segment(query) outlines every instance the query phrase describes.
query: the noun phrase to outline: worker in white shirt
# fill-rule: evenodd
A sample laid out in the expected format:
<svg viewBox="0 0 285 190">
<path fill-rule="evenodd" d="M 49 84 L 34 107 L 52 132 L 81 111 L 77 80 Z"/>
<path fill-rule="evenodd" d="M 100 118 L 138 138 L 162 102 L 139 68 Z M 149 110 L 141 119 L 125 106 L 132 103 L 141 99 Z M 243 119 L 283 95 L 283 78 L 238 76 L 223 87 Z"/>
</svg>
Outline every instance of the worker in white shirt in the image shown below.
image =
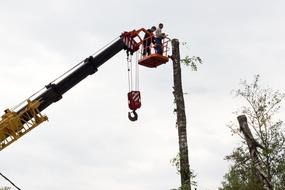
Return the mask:
<svg viewBox="0 0 285 190">
<path fill-rule="evenodd" d="M 163 50 L 162 39 L 166 37 L 165 33 L 162 32 L 163 25 L 161 22 L 156 30 L 155 35 L 156 50 L 156 54 L 157 53 L 162 55 L 163 54 Z"/>
</svg>

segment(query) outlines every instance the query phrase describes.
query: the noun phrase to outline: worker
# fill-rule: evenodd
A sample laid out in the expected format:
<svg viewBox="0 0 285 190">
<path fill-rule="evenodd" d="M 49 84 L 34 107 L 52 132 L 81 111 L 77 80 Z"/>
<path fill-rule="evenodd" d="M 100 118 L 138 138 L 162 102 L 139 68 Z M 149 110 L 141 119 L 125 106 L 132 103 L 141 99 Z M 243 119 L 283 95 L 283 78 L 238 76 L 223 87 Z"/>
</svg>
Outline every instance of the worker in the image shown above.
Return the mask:
<svg viewBox="0 0 285 190">
<path fill-rule="evenodd" d="M 143 43 L 143 56 L 147 55 L 145 54 L 150 55 L 151 53 L 151 49 L 150 47 L 152 42 L 154 45 L 155 41 L 154 35 L 153 32 L 157 29 L 155 28 L 157 27 L 153 26 L 149 29 L 147 29 L 147 31 L 144 36 Z"/>
<path fill-rule="evenodd" d="M 166 37 L 165 33 L 162 32 L 163 25 L 164 24 L 160 23 L 156 31 L 155 36 L 156 49 L 156 53 L 161 54 L 162 56 L 163 52 L 163 47 L 162 40 Z"/>
</svg>

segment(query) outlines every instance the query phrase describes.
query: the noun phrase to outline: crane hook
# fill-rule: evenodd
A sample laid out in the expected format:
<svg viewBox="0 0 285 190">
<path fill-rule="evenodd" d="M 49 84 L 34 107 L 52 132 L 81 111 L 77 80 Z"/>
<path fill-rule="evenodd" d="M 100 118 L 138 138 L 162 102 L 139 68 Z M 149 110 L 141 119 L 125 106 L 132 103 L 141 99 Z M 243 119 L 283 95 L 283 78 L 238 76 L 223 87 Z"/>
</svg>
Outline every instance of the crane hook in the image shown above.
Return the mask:
<svg viewBox="0 0 285 190">
<path fill-rule="evenodd" d="M 132 112 L 128 112 L 128 117 L 130 121 L 136 121 L 138 119 L 138 115 L 134 109 Z M 132 115 L 133 113 L 133 117 Z"/>
</svg>

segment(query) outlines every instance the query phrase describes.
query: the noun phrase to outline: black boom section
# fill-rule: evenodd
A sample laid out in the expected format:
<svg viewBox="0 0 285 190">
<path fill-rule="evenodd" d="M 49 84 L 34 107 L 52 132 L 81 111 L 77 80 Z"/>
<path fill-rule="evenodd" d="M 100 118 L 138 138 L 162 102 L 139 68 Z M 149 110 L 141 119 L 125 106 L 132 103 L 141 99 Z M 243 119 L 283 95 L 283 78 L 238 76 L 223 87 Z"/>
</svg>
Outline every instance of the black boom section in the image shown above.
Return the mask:
<svg viewBox="0 0 285 190">
<path fill-rule="evenodd" d="M 97 68 L 112 57 L 123 49 L 126 49 L 125 44 L 121 38 L 120 38 L 97 55 L 94 57 L 90 57 L 86 59 L 82 65 L 71 73 L 56 84 L 50 84 L 45 87 L 48 89 L 38 96 L 35 100 L 39 100 L 41 103 L 39 107 L 39 111 L 43 110 L 53 103 L 61 99 L 63 94 L 69 90 L 89 75 L 90 75 L 94 74 L 97 70 Z"/>
</svg>

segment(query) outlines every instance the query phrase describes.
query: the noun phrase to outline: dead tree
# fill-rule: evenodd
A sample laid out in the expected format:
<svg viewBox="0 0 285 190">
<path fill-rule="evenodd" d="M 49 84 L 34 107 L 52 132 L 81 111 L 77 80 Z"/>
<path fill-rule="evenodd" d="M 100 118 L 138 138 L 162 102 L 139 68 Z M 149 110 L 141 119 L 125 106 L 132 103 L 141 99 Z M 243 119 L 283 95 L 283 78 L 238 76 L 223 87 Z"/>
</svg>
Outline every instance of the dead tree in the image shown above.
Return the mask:
<svg viewBox="0 0 285 190">
<path fill-rule="evenodd" d="M 179 42 L 177 39 L 173 39 L 172 42 L 172 54 L 171 58 L 173 62 L 173 69 L 174 91 L 173 91 L 176 108 L 175 110 L 177 115 L 177 120 L 176 124 L 178 129 L 179 147 L 180 170 L 181 181 L 181 185 L 184 189 L 191 190 L 191 183 L 190 178 L 191 176 L 189 163 L 188 152 L 187 137 L 186 122 L 185 105 L 184 101 L 182 85 L 181 74 L 180 55 L 179 46 Z"/>
<path fill-rule="evenodd" d="M 249 149 L 250 155 L 251 160 L 253 165 L 253 169 L 255 170 L 257 177 L 260 183 L 262 183 L 265 190 L 273 190 L 273 189 L 271 182 L 267 179 L 269 179 L 265 172 L 263 171 L 261 162 L 258 156 L 257 146 L 258 147 L 264 150 L 264 147 L 255 140 L 248 125 L 247 121 L 247 117 L 245 115 L 241 115 L 237 117 L 239 123 L 240 129 L 244 136 Z"/>
</svg>

